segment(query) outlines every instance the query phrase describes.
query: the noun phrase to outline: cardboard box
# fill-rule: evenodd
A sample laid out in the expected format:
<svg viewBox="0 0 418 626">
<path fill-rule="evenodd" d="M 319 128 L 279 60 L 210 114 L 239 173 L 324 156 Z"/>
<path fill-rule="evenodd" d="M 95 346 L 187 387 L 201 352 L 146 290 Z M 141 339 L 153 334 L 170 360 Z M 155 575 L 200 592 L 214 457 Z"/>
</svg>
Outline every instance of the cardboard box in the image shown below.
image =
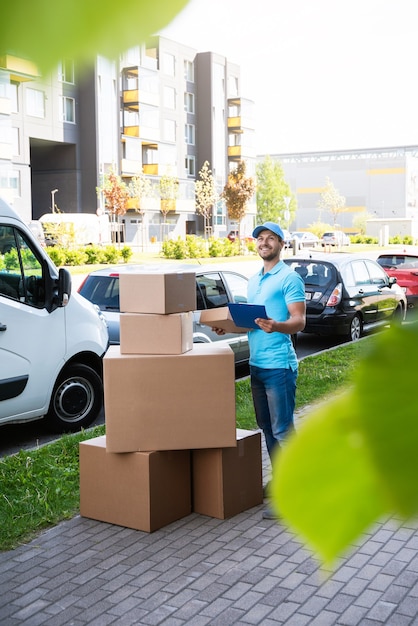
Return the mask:
<svg viewBox="0 0 418 626">
<path fill-rule="evenodd" d="M 252 507 L 263 503 L 262 466 L 261 433 L 255 431 L 237 430 L 237 448 L 228 448 L 208 450 L 192 450 L 192 459 L 193 511 L 197 513 L 221 519 L 226 519 Z"/>
<path fill-rule="evenodd" d="M 104 376 L 104 404 L 108 452 L 131 452 L 141 450 L 169 450 L 236 446 L 235 389 L 235 376 L 234 353 L 228 345 L 206 344 L 194 344 L 192 350 L 180 355 L 131 355 L 121 354 L 119 346 L 110 346 L 103 360 Z"/>
<path fill-rule="evenodd" d="M 236 326 L 230 314 L 228 307 L 221 307 L 214 309 L 208 309 L 200 311 L 200 323 L 207 326 L 212 327 L 221 328 L 229 333 L 246 333 L 249 329 Z"/>
<path fill-rule="evenodd" d="M 135 272 L 129 273 L 120 273 L 119 279 L 120 307 L 120 312 L 167 314 L 196 310 L 196 276 L 194 272 L 164 272 L 160 271 L 149 273 Z"/>
<path fill-rule="evenodd" d="M 122 354 L 181 354 L 193 348 L 193 312 L 185 312 L 165 315 L 153 314 L 120 313 L 120 349 Z"/>
<path fill-rule="evenodd" d="M 106 435 L 79 443 L 80 465 L 80 514 L 85 517 L 147 532 L 152 532 L 191 513 L 191 484 L 190 451 L 157 451 L 120 454 L 106 453 Z"/>
</svg>

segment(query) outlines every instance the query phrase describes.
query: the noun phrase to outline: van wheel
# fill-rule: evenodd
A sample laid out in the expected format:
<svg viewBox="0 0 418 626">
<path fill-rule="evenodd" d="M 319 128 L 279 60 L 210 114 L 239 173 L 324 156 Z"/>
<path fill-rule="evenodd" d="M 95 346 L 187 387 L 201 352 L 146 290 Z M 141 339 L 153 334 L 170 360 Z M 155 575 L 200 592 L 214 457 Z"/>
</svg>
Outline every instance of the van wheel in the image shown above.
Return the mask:
<svg viewBox="0 0 418 626">
<path fill-rule="evenodd" d="M 350 326 L 349 334 L 348 335 L 348 339 L 352 341 L 357 341 L 362 335 L 363 330 L 363 326 L 362 321 L 360 316 L 356 314 L 351 321 Z"/>
<path fill-rule="evenodd" d="M 48 413 L 46 417 L 52 428 L 59 432 L 77 431 L 90 425 L 97 417 L 103 404 L 103 388 L 101 379 L 94 369 L 84 364 L 73 364 L 63 371 L 54 388 Z"/>
</svg>

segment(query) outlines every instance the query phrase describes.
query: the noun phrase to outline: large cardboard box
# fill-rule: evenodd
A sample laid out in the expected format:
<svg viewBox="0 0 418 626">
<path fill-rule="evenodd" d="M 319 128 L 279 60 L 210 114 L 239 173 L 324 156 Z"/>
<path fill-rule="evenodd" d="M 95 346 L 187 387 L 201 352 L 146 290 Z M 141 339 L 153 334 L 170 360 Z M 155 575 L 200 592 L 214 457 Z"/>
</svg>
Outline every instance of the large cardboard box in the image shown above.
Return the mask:
<svg viewBox="0 0 418 626">
<path fill-rule="evenodd" d="M 189 451 L 156 451 L 119 454 L 106 453 L 106 435 L 82 442 L 79 446 L 80 464 L 80 514 L 85 517 L 147 532 L 152 532 L 191 513 L 191 476 Z"/>
<path fill-rule="evenodd" d="M 120 307 L 120 312 L 137 313 L 146 313 L 167 314 L 190 311 L 194 311 L 196 307 L 196 276 L 194 272 L 164 272 L 160 271 L 147 273 L 143 272 L 121 273 L 119 277 Z"/>
<path fill-rule="evenodd" d="M 181 354 L 193 348 L 193 311 L 188 312 L 164 315 L 154 314 L 120 313 L 120 349 L 122 354 Z"/>
<path fill-rule="evenodd" d="M 220 328 L 224 330 L 228 333 L 246 333 L 249 329 L 236 326 L 230 314 L 228 307 L 221 307 L 219 308 L 202 310 L 200 313 L 200 323 L 207 326 L 212 327 Z"/>
<path fill-rule="evenodd" d="M 234 354 L 229 345 L 206 344 L 194 344 L 192 350 L 180 355 L 131 355 L 121 354 L 119 346 L 110 346 L 103 360 L 104 376 L 104 404 L 108 452 L 131 452 L 141 450 L 169 450 L 236 446 L 235 387 L 235 375 Z"/>
<path fill-rule="evenodd" d="M 192 459 L 193 511 L 197 513 L 221 519 L 226 519 L 252 507 L 263 503 L 262 468 L 261 434 L 255 431 L 249 431 L 237 429 L 237 448 L 228 448 L 208 450 L 192 450 Z"/>
</svg>

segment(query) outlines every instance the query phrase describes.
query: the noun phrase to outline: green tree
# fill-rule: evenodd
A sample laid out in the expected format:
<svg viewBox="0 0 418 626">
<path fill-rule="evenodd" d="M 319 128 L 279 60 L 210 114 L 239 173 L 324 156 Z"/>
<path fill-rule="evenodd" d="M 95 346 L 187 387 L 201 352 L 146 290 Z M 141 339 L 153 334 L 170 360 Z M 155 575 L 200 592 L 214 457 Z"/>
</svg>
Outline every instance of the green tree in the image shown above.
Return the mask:
<svg viewBox="0 0 418 626">
<path fill-rule="evenodd" d="M 165 175 L 161 176 L 159 183 L 160 207 L 160 211 L 163 217 L 163 225 L 166 225 L 167 214 L 171 211 L 175 211 L 176 207 L 176 200 L 179 196 L 179 178 L 172 173 L 170 167 Z"/>
<path fill-rule="evenodd" d="M 212 172 L 209 168 L 209 162 L 205 161 L 199 173 L 199 179 L 195 181 L 195 196 L 196 212 L 204 217 L 204 226 L 205 238 L 209 232 L 213 210 L 213 205 L 217 202 L 218 196 L 214 179 Z"/>
<path fill-rule="evenodd" d="M 105 205 L 111 217 L 111 223 L 119 225 L 119 216 L 126 214 L 126 207 L 129 196 L 129 191 L 127 185 L 115 171 L 112 169 L 103 176 L 103 181 L 101 186 L 96 188 L 97 193 L 99 196 L 103 194 Z M 116 240 L 120 242 L 120 233 L 119 228 L 112 228 L 112 235 L 116 234 Z"/>
<path fill-rule="evenodd" d="M 231 170 L 221 196 L 225 201 L 229 219 L 238 223 L 238 230 L 240 235 L 240 225 L 241 221 L 245 215 L 248 203 L 255 191 L 255 183 L 253 177 L 246 177 L 246 166 L 245 161 L 240 161 L 235 169 Z"/>
<path fill-rule="evenodd" d="M 143 199 L 153 197 L 153 188 L 150 179 L 142 171 L 132 177 L 131 181 L 128 186 L 130 196 L 134 201 L 135 205 L 134 210 L 141 214 L 145 213 L 142 204 Z"/>
<path fill-rule="evenodd" d="M 358 231 L 361 235 L 365 235 L 366 234 L 367 226 L 367 220 L 372 218 L 373 216 L 374 215 L 366 211 L 360 211 L 353 219 L 353 225 L 356 231 Z"/>
<path fill-rule="evenodd" d="M 282 165 L 279 161 L 273 159 L 268 154 L 263 161 L 257 164 L 256 172 L 257 174 L 257 188 L 256 192 L 257 210 L 257 223 L 263 223 L 266 221 L 278 222 L 286 225 L 286 229 L 294 219 L 297 207 L 297 201 L 295 195 L 291 193 L 290 185 L 286 182 Z"/>
<path fill-rule="evenodd" d="M 344 196 L 342 196 L 334 186 L 328 176 L 326 179 L 326 186 L 320 196 L 320 200 L 318 201 L 318 205 L 320 212 L 320 217 L 323 210 L 327 211 L 332 217 L 334 230 L 336 225 L 338 215 L 345 211 L 345 206 L 346 200 Z"/>
</svg>

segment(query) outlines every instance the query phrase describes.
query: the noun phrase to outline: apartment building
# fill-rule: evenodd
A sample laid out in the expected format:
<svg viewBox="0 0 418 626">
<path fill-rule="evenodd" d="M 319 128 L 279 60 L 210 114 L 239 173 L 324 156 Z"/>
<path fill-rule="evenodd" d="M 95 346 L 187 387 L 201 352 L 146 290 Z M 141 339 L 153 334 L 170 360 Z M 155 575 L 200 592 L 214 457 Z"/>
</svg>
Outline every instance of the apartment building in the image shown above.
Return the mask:
<svg viewBox="0 0 418 626">
<path fill-rule="evenodd" d="M 155 194 L 142 200 L 140 208 L 131 201 L 120 225 L 122 239 L 128 243 L 142 247 L 165 238 L 203 233 L 203 219 L 195 212 L 194 183 L 204 162 L 208 161 L 220 194 L 229 172 L 241 159 L 246 161 L 248 175 L 255 175 L 254 118 L 254 103 L 243 98 L 240 92 L 240 67 L 214 52 L 200 52 L 162 37 L 153 37 L 147 43 L 127 51 L 116 61 L 98 57 L 93 68 L 77 68 L 71 59 L 65 59 L 51 76 L 41 77 L 33 64 L 8 55 L 0 56 L 0 193 L 7 198 L 25 220 L 36 219 L 53 209 L 68 212 L 92 213 L 106 211 L 103 200 L 97 192 L 103 176 L 113 168 L 128 185 L 133 176 L 143 172 L 150 181 Z M 162 214 L 158 188 L 162 175 L 178 178 L 178 196 L 167 213 Z M 229 223 L 224 202 L 220 200 L 215 206 L 210 232 L 223 237 L 234 225 Z M 242 224 L 242 232 L 249 232 L 253 226 L 256 212 L 254 199 Z"/>
</svg>

